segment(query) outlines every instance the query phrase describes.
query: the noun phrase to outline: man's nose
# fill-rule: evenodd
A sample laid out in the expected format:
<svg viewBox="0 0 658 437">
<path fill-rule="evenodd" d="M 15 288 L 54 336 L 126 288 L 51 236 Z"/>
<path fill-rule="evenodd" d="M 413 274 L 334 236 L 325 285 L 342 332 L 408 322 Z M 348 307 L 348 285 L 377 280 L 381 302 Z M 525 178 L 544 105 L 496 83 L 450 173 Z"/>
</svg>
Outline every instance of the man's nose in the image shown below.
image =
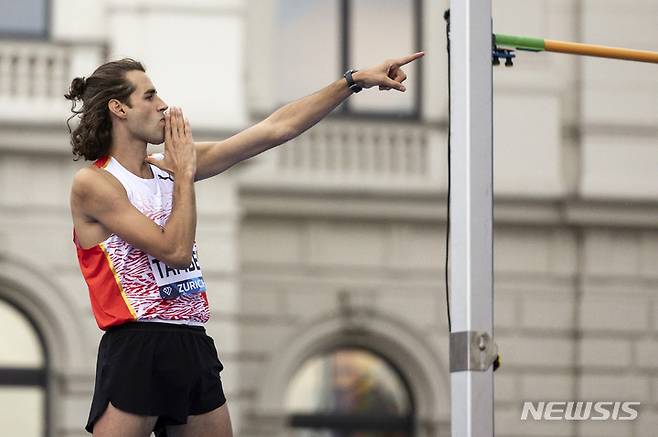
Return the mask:
<svg viewBox="0 0 658 437">
<path fill-rule="evenodd" d="M 166 102 L 161 99 L 160 100 L 160 104 L 158 108 L 159 113 L 160 112 L 163 112 L 167 110 L 168 108 L 168 106 Z"/>
</svg>

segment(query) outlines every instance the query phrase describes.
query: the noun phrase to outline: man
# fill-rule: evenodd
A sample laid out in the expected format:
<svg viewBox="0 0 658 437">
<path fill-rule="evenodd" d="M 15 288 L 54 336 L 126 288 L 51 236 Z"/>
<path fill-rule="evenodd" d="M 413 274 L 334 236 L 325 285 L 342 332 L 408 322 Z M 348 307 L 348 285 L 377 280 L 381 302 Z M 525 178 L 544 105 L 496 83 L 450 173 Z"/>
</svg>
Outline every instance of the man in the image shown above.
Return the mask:
<svg viewBox="0 0 658 437">
<path fill-rule="evenodd" d="M 99 327 L 106 331 L 99 346 L 94 396 L 86 429 L 96 436 L 143 437 L 155 430 L 157 435 L 178 436 L 232 436 L 231 424 L 219 374 L 222 369 L 213 341 L 207 336 L 203 327 L 209 316 L 205 285 L 195 243 L 196 212 L 194 182 L 217 175 L 235 164 L 294 138 L 318 122 L 354 92 L 377 86 L 382 90 L 394 89 L 403 92 L 406 76 L 400 67 L 423 56 L 421 52 L 358 71 L 349 70 L 342 78 L 313 94 L 284 106 L 259 123 L 223 141 L 194 144 L 190 125 L 180 108 L 171 108 L 160 98 L 141 64 L 129 59 L 105 63 L 88 78 L 75 78 L 66 97 L 73 101 L 72 112 L 80 117 L 80 123 L 72 133 L 73 155 L 95 161 L 75 174 L 71 194 L 71 209 L 74 228 L 74 240 L 82 273 L 88 285 L 93 312 Z M 164 157 L 147 156 L 147 143 L 158 144 L 164 142 Z M 76 111 L 76 102 L 82 100 L 83 108 Z"/>
</svg>

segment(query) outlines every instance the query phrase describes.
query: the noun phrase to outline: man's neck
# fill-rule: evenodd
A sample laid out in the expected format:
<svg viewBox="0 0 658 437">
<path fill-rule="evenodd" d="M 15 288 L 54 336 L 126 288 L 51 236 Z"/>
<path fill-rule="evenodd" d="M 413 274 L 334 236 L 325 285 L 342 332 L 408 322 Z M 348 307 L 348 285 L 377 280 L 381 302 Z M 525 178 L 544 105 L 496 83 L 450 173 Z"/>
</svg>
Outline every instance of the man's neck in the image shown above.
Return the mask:
<svg viewBox="0 0 658 437">
<path fill-rule="evenodd" d="M 150 167 L 145 161 L 147 144 L 141 141 L 134 141 L 130 144 L 113 144 L 108 154 L 115 159 L 126 169 L 137 176 L 145 179 L 149 179 L 154 177 Z"/>
</svg>

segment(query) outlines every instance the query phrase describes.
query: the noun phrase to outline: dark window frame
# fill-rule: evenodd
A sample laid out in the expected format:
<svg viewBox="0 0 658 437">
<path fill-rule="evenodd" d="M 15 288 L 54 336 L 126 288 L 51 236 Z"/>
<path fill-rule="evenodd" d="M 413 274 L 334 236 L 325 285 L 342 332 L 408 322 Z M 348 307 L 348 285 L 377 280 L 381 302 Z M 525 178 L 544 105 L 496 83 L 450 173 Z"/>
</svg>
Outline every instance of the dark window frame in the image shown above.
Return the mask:
<svg viewBox="0 0 658 437">
<path fill-rule="evenodd" d="M 40 328 L 30 314 L 22 308 L 22 306 L 6 296 L 0 296 L 0 300 L 4 301 L 25 317 L 36 334 L 43 353 L 43 366 L 38 369 L 7 367 L 0 366 L 0 387 L 38 387 L 42 388 L 44 392 L 43 409 L 43 436 L 48 437 L 52 436 L 50 427 L 51 421 L 50 383 L 49 379 L 50 359 L 50 354 L 47 344 Z"/>
<path fill-rule="evenodd" d="M 378 350 L 361 344 L 346 342 L 315 353 L 303 361 L 325 354 L 329 355 L 337 351 L 347 349 L 355 349 L 369 353 L 386 363 L 400 380 L 409 398 L 409 415 L 400 417 L 388 416 L 336 414 L 290 414 L 287 418 L 287 427 L 299 429 L 325 429 L 345 431 L 399 431 L 404 432 L 413 437 L 416 432 L 415 422 L 416 406 L 415 395 L 407 378 L 392 360 Z"/>
<path fill-rule="evenodd" d="M 51 33 L 52 3 L 51 0 L 42 0 L 44 4 L 44 28 L 42 32 L 38 33 L 9 32 L 7 32 L 0 28 L 0 39 L 29 40 L 42 41 L 46 41 L 50 39 Z"/>
<path fill-rule="evenodd" d="M 414 109 L 409 113 L 403 113 L 394 111 L 386 112 L 379 112 L 363 110 L 356 110 L 351 107 L 349 99 L 340 105 L 333 113 L 331 117 L 367 120 L 374 120 L 381 119 L 413 121 L 420 119 L 422 115 L 423 104 L 422 95 L 423 84 L 422 63 L 415 70 L 416 82 L 413 90 L 415 100 Z M 342 68 L 341 75 L 350 68 L 353 68 L 349 57 L 351 41 L 350 34 L 350 4 L 351 0 L 340 0 L 339 6 L 340 10 L 341 59 Z M 414 41 L 415 51 L 421 51 L 423 36 L 422 19 L 422 0 L 409 0 L 413 9 Z"/>
</svg>

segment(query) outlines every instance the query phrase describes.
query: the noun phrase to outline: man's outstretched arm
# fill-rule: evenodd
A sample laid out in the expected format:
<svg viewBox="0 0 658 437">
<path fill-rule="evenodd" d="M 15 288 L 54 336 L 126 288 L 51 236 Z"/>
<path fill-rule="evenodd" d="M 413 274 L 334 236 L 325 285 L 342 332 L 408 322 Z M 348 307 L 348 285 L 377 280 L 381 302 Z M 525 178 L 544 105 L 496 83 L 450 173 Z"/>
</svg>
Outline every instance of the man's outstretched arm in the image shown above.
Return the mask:
<svg viewBox="0 0 658 437">
<path fill-rule="evenodd" d="M 315 93 L 283 106 L 261 122 L 223 141 L 197 143 L 197 167 L 196 180 L 201 180 L 218 174 L 237 163 L 290 140 L 296 137 L 317 123 L 348 97 L 353 94 L 343 77 Z M 354 73 L 353 80 L 364 89 L 378 86 L 380 90 L 395 89 L 402 92 L 406 90 L 402 83 L 407 77 L 400 67 L 424 56 L 423 51 L 400 58 L 388 60 L 377 66 Z"/>
</svg>

